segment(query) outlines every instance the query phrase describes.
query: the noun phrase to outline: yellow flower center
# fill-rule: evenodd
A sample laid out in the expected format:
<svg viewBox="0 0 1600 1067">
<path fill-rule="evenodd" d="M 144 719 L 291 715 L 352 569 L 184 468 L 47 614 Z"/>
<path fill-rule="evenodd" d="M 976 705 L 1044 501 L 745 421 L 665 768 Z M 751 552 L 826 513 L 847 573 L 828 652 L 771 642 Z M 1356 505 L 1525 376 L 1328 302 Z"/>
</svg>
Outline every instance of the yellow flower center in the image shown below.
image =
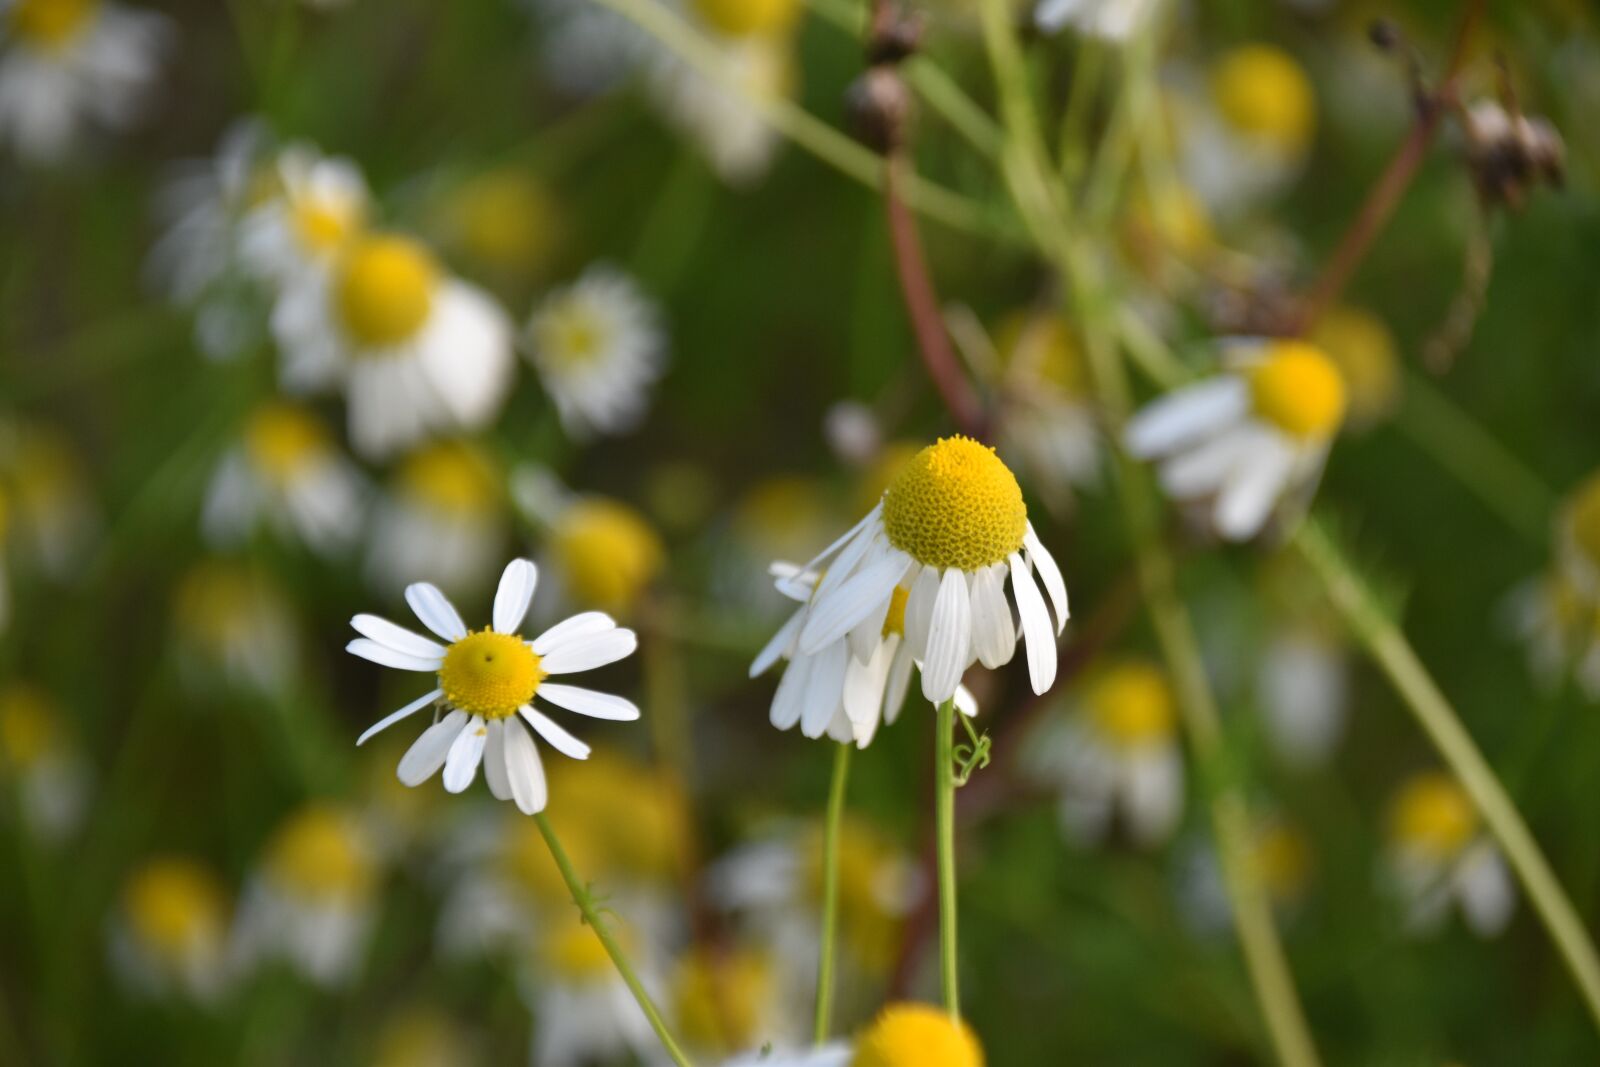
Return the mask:
<svg viewBox="0 0 1600 1067">
<path fill-rule="evenodd" d="M 250 458 L 266 477 L 281 484 L 304 470 L 308 461 L 326 453 L 330 445 L 329 435 L 319 420 L 306 409 L 282 402 L 265 405 L 252 416 L 245 430 L 245 445 Z"/>
<path fill-rule="evenodd" d="M 674 985 L 676 1016 L 684 1039 L 697 1046 L 729 1050 L 750 1046 L 760 1034 L 765 1010 L 772 1000 L 775 975 L 770 958 L 746 949 L 724 954 L 704 949 L 692 950 L 678 965 Z"/>
<path fill-rule="evenodd" d="M 612 963 L 603 944 L 592 928 L 586 924 L 570 923 L 547 937 L 542 946 L 544 961 L 563 978 L 580 982 L 602 980 L 614 973 Z M 612 934 L 625 943 L 630 939 L 625 928 L 613 925 Z"/>
<path fill-rule="evenodd" d="M 1070 395 L 1081 395 L 1086 387 L 1082 357 L 1076 340 L 1065 321 L 1057 315 L 1044 315 L 1016 312 L 1004 319 L 996 332 L 996 349 L 1001 360 L 1007 368 L 1026 372 Z"/>
<path fill-rule="evenodd" d="M 1571 534 L 1576 545 L 1596 566 L 1600 566 L 1600 473 L 1591 476 L 1574 491 L 1567 506 Z"/>
<path fill-rule="evenodd" d="M 290 215 L 294 235 L 304 249 L 316 255 L 329 253 L 351 236 L 358 223 L 360 213 L 357 206 L 341 202 L 321 200 L 311 196 L 301 197 L 291 208 Z"/>
<path fill-rule="evenodd" d="M 611 342 L 611 325 L 599 312 L 592 302 L 578 294 L 568 294 L 546 309 L 538 316 L 533 325 L 535 343 L 542 357 L 560 369 L 572 370 L 583 367 L 595 361 L 607 351 Z"/>
<path fill-rule="evenodd" d="M 1291 436 L 1302 439 L 1315 439 L 1331 436 L 1342 422 L 1346 407 L 1346 392 L 1344 382 L 1335 364 L 1317 346 L 1297 341 L 1272 342 L 1268 356 L 1247 372 L 1255 413 Z"/>
<path fill-rule="evenodd" d="M 1193 258 L 1205 253 L 1214 243 L 1214 232 L 1210 216 L 1203 200 L 1189 186 L 1176 182 L 1166 182 L 1160 190 L 1136 199 L 1131 207 L 1130 220 L 1136 234 L 1170 249 L 1180 257 Z"/>
<path fill-rule="evenodd" d="M 646 880 L 670 884 L 681 874 L 691 829 L 683 788 L 675 776 L 643 765 L 622 753 L 609 753 L 586 761 L 560 761 L 549 769 L 550 793 L 564 798 L 559 811 L 550 816 L 565 842 L 570 838 L 587 843 L 584 869 L 592 877 L 625 879 L 631 883 Z"/>
<path fill-rule="evenodd" d="M 430 252 L 417 241 L 394 235 L 364 237 L 344 255 L 335 280 L 336 309 L 342 326 L 354 341 L 366 348 L 380 348 L 395 345 L 414 336 L 429 317 L 438 281 L 438 268 Z"/>
<path fill-rule="evenodd" d="M 1342 305 L 1329 310 L 1321 319 L 1313 334 L 1313 342 L 1335 362 L 1348 391 L 1350 414 L 1356 418 L 1369 421 L 1386 413 L 1396 404 L 1400 388 L 1399 360 L 1393 336 L 1380 318 L 1362 309 Z"/>
<path fill-rule="evenodd" d="M 468 254 L 492 266 L 504 269 L 519 269 L 537 266 L 548 255 L 555 238 L 556 208 L 545 188 L 528 173 L 514 167 L 481 174 L 456 191 L 450 211 L 460 244 Z"/>
<path fill-rule="evenodd" d="M 255 572 L 243 565 L 213 559 L 197 565 L 181 580 L 175 595 L 174 616 L 189 638 L 214 648 L 222 647 L 243 636 L 261 619 L 263 612 L 276 611 L 274 593 Z"/>
<path fill-rule="evenodd" d="M 541 659 L 521 637 L 486 630 L 471 633 L 449 645 L 438 675 L 446 699 L 454 706 L 469 713 L 495 719 L 510 717 L 531 700 L 546 675 L 540 668 Z"/>
<path fill-rule="evenodd" d="M 152 861 L 132 876 L 124 890 L 124 910 L 131 932 L 156 954 L 170 960 L 184 955 L 200 942 L 221 937 L 225 919 L 225 893 L 220 883 L 210 871 L 192 860 L 173 858 Z"/>
<path fill-rule="evenodd" d="M 0 764 L 15 770 L 26 770 L 58 744 L 57 716 L 52 705 L 43 692 L 32 686 L 18 683 L 10 686 L 0 696 Z"/>
<path fill-rule="evenodd" d="M 849 946 L 857 965 L 875 975 L 886 973 L 898 955 L 904 929 L 903 916 L 892 908 L 893 901 L 906 888 L 897 881 L 907 876 L 904 858 L 895 846 L 869 825 L 847 817 L 842 824 L 838 847 L 838 902 L 842 941 Z M 808 832 L 802 844 L 804 886 L 808 903 L 820 907 L 824 886 L 823 870 L 824 842 L 820 829 Z"/>
<path fill-rule="evenodd" d="M 10 28 L 16 36 L 29 43 L 49 48 L 60 48 L 71 42 L 91 21 L 99 6 L 98 0 L 18 0 L 9 12 Z"/>
<path fill-rule="evenodd" d="M 904 636 L 905 614 L 910 590 L 898 585 L 892 592 L 889 606 L 881 632 L 883 637 L 893 635 Z"/>
<path fill-rule="evenodd" d="M 694 7 L 699 16 L 714 29 L 727 36 L 739 37 L 775 34 L 787 29 L 794 21 L 798 11 L 798 0 L 694 0 Z"/>
<path fill-rule="evenodd" d="M 313 803 L 295 814 L 279 831 L 269 847 L 266 863 L 267 869 L 282 886 L 313 900 L 361 899 L 370 891 L 374 881 L 374 872 L 370 855 L 351 819 L 344 813 L 328 805 Z"/>
<path fill-rule="evenodd" d="M 1162 743 L 1171 738 L 1175 720 L 1174 704 L 1170 688 L 1163 673 L 1152 665 L 1140 662 L 1127 662 L 1110 666 L 1090 687 L 1086 700 L 1087 706 L 1101 735 L 1119 747 L 1127 749 Z"/>
<path fill-rule="evenodd" d="M 476 449 L 462 442 L 448 441 L 429 445 L 409 455 L 404 461 L 397 474 L 397 483 L 402 493 L 431 509 L 454 515 L 481 515 L 492 511 L 501 499 L 501 485 L 498 475 L 486 457 Z"/>
<path fill-rule="evenodd" d="M 1216 105 L 1227 122 L 1238 131 L 1266 142 L 1284 151 L 1300 152 L 1310 139 L 1315 121 L 1316 106 L 1314 92 L 1307 76 L 1291 55 L 1275 47 L 1257 44 L 1236 48 L 1217 61 L 1211 71 L 1211 92 Z"/>
<path fill-rule="evenodd" d="M 659 572 L 664 560 L 664 549 L 655 532 L 636 511 L 619 502 L 590 496 L 576 501 L 562 515 L 551 540 L 554 553 L 575 597 L 585 604 L 608 610 L 622 610 L 632 603 Z"/>
<path fill-rule="evenodd" d="M 1260 883 L 1272 899 L 1280 901 L 1294 900 L 1304 889 L 1311 873 L 1311 853 L 1305 837 L 1289 826 L 1275 821 L 1259 831 L 1255 842 L 1254 859 Z"/>
<path fill-rule="evenodd" d="M 851 1067 L 982 1067 L 985 1061 L 981 1047 L 970 1028 L 944 1011 L 920 1004 L 897 1004 L 886 1008 L 858 1039 Z"/>
<path fill-rule="evenodd" d="M 883 498 L 883 522 L 890 543 L 926 566 L 971 572 L 1005 560 L 1021 548 L 1027 525 L 1027 510 L 1015 477 L 991 448 L 963 436 L 954 436 L 922 449 L 892 481 Z"/>
<path fill-rule="evenodd" d="M 462 1038 L 450 1021 L 431 1009 L 412 1005 L 385 1026 L 378 1042 L 372 1067 L 438 1067 L 442 1065 L 471 1062 Z"/>
<path fill-rule="evenodd" d="M 1477 814 L 1466 794 L 1452 778 L 1443 773 L 1433 772 L 1417 776 L 1405 786 L 1395 801 L 1391 817 L 1392 832 L 1400 842 L 1442 859 L 1455 855 L 1474 837 L 1477 829 Z"/>
</svg>

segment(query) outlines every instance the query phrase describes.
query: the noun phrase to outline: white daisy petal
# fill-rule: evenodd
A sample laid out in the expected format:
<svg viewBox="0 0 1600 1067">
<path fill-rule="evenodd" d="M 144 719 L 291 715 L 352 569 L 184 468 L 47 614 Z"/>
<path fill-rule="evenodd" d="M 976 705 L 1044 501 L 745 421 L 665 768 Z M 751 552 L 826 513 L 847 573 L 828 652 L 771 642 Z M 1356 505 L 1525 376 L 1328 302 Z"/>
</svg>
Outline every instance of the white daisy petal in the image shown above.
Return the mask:
<svg viewBox="0 0 1600 1067">
<path fill-rule="evenodd" d="M 825 562 L 881 515 L 882 506 L 881 501 L 856 524 L 842 535 L 804 566 L 801 571 L 819 572 Z"/>
<path fill-rule="evenodd" d="M 346 647 L 346 651 L 375 663 L 397 669 L 424 672 L 435 672 L 441 667 L 443 656 L 442 652 L 432 656 L 418 656 L 400 651 L 364 637 L 351 640 Z"/>
<path fill-rule="evenodd" d="M 637 648 L 637 637 L 630 629 L 614 629 L 608 631 L 566 641 L 542 657 L 540 667 L 548 674 L 561 674 L 582 672 L 615 662 L 631 654 Z"/>
<path fill-rule="evenodd" d="M 414 787 L 424 782 L 442 767 L 454 742 L 469 720 L 465 712 L 454 710 L 424 731 L 403 756 L 397 768 L 397 776 L 405 786 Z"/>
<path fill-rule="evenodd" d="M 809 674 L 803 700 L 801 731 L 806 737 L 815 738 L 822 736 L 840 705 L 845 673 L 850 658 L 846 643 L 839 639 L 815 655 L 812 669 Z"/>
<path fill-rule="evenodd" d="M 419 711 L 442 696 L 442 689 L 436 688 L 396 711 L 385 717 L 362 733 L 358 739 L 357 743 L 358 747 L 383 730 Z"/>
<path fill-rule="evenodd" d="M 968 688 L 960 684 L 953 695 L 955 709 L 964 715 L 970 718 L 978 715 L 979 707 L 975 697 Z"/>
<path fill-rule="evenodd" d="M 840 585 L 828 596 L 819 589 L 812 611 L 800 635 L 800 651 L 809 654 L 845 637 L 858 623 L 886 604 L 909 564 L 909 559 L 904 553 L 891 549 Z"/>
<path fill-rule="evenodd" d="M 538 695 L 567 710 L 594 718 L 615 721 L 633 721 L 640 718 L 640 710 L 634 703 L 622 697 L 578 687 L 543 682 L 538 689 Z"/>
<path fill-rule="evenodd" d="M 1035 694 L 1042 694 L 1054 683 L 1057 667 L 1057 649 L 1045 601 L 1020 555 L 1013 553 L 1010 558 L 1010 564 L 1013 592 L 1018 608 L 1025 640 L 1031 685 Z"/>
<path fill-rule="evenodd" d="M 408 586 L 405 591 L 405 599 L 417 616 L 431 632 L 451 643 L 467 635 L 468 630 L 455 608 L 438 588 L 428 582 L 419 582 Z"/>
<path fill-rule="evenodd" d="M 769 714 L 770 723 L 779 730 L 788 730 L 799 722 L 805 706 L 804 701 L 810 675 L 815 662 L 815 656 L 801 656 L 794 659 L 784 672 L 775 691 Z"/>
<path fill-rule="evenodd" d="M 535 592 L 538 575 L 535 563 L 525 559 L 515 559 L 508 564 L 503 573 L 495 597 L 492 616 L 494 631 L 505 634 L 515 634 L 521 625 Z"/>
<path fill-rule="evenodd" d="M 448 793 L 461 793 L 471 784 L 484 753 L 488 735 L 487 727 L 481 718 L 474 715 L 456 737 L 450 748 L 444 765 L 443 784 Z"/>
<path fill-rule="evenodd" d="M 1257 534 L 1271 514 L 1294 468 L 1295 453 L 1285 442 L 1273 442 L 1248 459 L 1220 494 L 1216 502 L 1214 520 L 1219 534 L 1230 540 L 1247 540 Z"/>
<path fill-rule="evenodd" d="M 357 632 L 379 644 L 408 655 L 421 658 L 442 657 L 446 650 L 444 646 L 380 617 L 369 614 L 358 614 L 351 619 L 351 625 Z"/>
<path fill-rule="evenodd" d="M 1146 459 L 1170 453 L 1235 421 L 1248 411 L 1250 401 L 1247 382 L 1235 375 L 1221 375 L 1213 379 L 1177 390 L 1151 403 L 1129 420 L 1125 430 L 1125 441 L 1128 451 L 1136 457 Z"/>
<path fill-rule="evenodd" d="M 985 667 L 993 669 L 1008 663 L 1014 655 L 1017 638 L 1010 607 L 1003 593 L 1004 570 L 986 567 L 971 575 L 972 640 L 978 659 Z"/>
<path fill-rule="evenodd" d="M 541 656 L 547 655 L 568 642 L 616 629 L 616 622 L 604 612 L 592 611 L 574 615 L 551 627 L 534 639 L 532 646 L 535 653 Z"/>
<path fill-rule="evenodd" d="M 514 720 L 507 720 L 503 734 L 503 744 L 506 772 L 513 798 L 518 808 L 526 814 L 533 815 L 543 810 L 547 800 L 547 789 L 545 776 L 533 738 L 521 724 Z"/>
<path fill-rule="evenodd" d="M 890 666 L 884 694 L 883 716 L 885 724 L 892 724 L 896 721 L 903 706 L 909 689 L 910 674 L 914 666 L 914 657 L 903 641 L 896 650 Z"/>
<path fill-rule="evenodd" d="M 939 589 L 939 574 L 935 568 L 922 567 L 912 585 L 906 607 L 904 630 L 906 644 L 914 658 L 922 658 L 926 652 L 934 605 Z"/>
<path fill-rule="evenodd" d="M 1178 499 L 1209 495 L 1225 483 L 1238 466 L 1259 445 L 1256 436 L 1248 427 L 1231 428 L 1172 456 L 1160 467 L 1159 480 L 1167 494 Z"/>
<path fill-rule="evenodd" d="M 1070 614 L 1067 590 L 1059 568 L 1051 553 L 1045 547 L 1029 522 L 1023 539 L 1029 562 L 1035 567 L 1049 597 L 1056 616 L 1056 633 L 1060 635 Z"/>
<path fill-rule="evenodd" d="M 488 735 L 483 755 L 483 764 L 485 779 L 492 795 L 499 800 L 511 800 L 513 796 L 507 775 L 504 740 L 505 720 L 495 719 L 487 724 Z"/>
<path fill-rule="evenodd" d="M 527 704 L 518 709 L 520 713 L 534 730 L 557 750 L 573 759 L 584 760 L 589 757 L 591 750 L 590 746 L 577 738 L 546 715 Z"/>
<path fill-rule="evenodd" d="M 754 678 L 764 673 L 780 658 L 790 655 L 805 618 L 805 611 L 795 611 L 757 655 L 749 668 L 749 677 Z"/>
<path fill-rule="evenodd" d="M 970 660 L 972 645 L 972 621 L 970 597 L 965 576 L 960 570 L 951 569 L 946 571 L 940 582 L 929 630 L 928 653 L 923 662 L 922 675 L 922 690 L 926 699 L 940 704 L 952 696 Z"/>
</svg>

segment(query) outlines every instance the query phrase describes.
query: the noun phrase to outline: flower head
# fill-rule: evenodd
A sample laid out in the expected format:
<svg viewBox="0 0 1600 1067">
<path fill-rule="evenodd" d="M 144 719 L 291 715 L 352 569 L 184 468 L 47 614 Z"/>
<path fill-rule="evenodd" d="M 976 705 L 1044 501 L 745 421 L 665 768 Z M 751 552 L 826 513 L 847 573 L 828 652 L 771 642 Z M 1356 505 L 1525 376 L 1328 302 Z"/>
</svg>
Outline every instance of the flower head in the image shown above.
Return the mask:
<svg viewBox="0 0 1600 1067">
<path fill-rule="evenodd" d="M 1300 153 L 1311 138 L 1315 124 L 1315 96 L 1306 74 L 1291 55 L 1271 45 L 1250 44 L 1235 48 L 1218 59 L 1211 68 L 1210 82 L 1213 101 L 1228 125 L 1247 138 L 1259 140 L 1287 152 Z"/>
<path fill-rule="evenodd" d="M 226 941 L 229 905 L 226 891 L 213 871 L 198 862 L 184 857 L 160 857 L 145 862 L 124 883 L 118 917 L 112 931 L 112 960 L 127 981 L 146 994 L 158 995 L 173 990 L 202 1001 L 216 998 L 226 979 Z"/>
<path fill-rule="evenodd" d="M 982 1049 L 975 1035 L 965 1023 L 932 1006 L 916 1004 L 895 1004 L 886 1008 L 858 1038 L 850 1067 L 983 1067 L 985 1061 Z"/>
<path fill-rule="evenodd" d="M 1388 874 L 1405 907 L 1408 926 L 1415 932 L 1429 932 L 1441 925 L 1454 905 L 1459 907 L 1469 926 L 1482 937 L 1498 933 L 1509 920 L 1516 899 L 1509 873 L 1497 849 L 1483 835 L 1477 811 L 1460 784 L 1442 772 L 1424 772 L 1409 779 L 1396 794 L 1390 807 L 1387 856 Z"/>
</svg>

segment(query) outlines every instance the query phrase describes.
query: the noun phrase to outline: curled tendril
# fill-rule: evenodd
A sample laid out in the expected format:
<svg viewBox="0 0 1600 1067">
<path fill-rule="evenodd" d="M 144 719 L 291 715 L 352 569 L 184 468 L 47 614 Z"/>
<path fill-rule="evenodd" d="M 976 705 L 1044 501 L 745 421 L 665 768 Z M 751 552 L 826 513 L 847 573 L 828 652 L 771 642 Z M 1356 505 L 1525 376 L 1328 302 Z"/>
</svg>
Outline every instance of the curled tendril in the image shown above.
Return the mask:
<svg viewBox="0 0 1600 1067">
<path fill-rule="evenodd" d="M 954 746 L 953 753 L 956 769 L 954 773 L 954 783 L 958 788 L 966 785 L 973 773 L 986 767 L 990 763 L 992 742 L 987 733 L 979 734 L 973 727 L 967 715 L 957 715 L 967 733 L 971 743 L 964 743 Z"/>
</svg>

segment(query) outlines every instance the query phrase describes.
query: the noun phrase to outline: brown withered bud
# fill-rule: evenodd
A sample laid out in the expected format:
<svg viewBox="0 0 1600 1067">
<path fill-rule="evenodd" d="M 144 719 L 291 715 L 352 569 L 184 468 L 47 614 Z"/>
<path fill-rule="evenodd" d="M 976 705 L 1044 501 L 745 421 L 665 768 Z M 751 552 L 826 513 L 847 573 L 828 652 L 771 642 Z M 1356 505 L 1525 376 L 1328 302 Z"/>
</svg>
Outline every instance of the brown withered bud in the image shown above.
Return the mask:
<svg viewBox="0 0 1600 1067">
<path fill-rule="evenodd" d="M 1472 105 L 1463 112 L 1467 161 L 1480 196 L 1486 204 L 1507 206 L 1513 210 L 1521 209 L 1534 188 L 1541 184 L 1558 187 L 1564 182 L 1566 148 L 1559 132 L 1546 119 L 1527 116 L 1496 101 L 1486 100 Z"/>
<path fill-rule="evenodd" d="M 918 52 L 923 34 L 924 22 L 920 15 L 904 11 L 896 3 L 882 4 L 875 11 L 866 44 L 866 61 L 870 65 L 896 64 Z"/>
<path fill-rule="evenodd" d="M 880 153 L 886 154 L 899 148 L 905 141 L 912 111 L 912 96 L 895 67 L 876 64 L 857 78 L 847 91 L 846 106 L 851 126 L 860 140 Z"/>
</svg>

